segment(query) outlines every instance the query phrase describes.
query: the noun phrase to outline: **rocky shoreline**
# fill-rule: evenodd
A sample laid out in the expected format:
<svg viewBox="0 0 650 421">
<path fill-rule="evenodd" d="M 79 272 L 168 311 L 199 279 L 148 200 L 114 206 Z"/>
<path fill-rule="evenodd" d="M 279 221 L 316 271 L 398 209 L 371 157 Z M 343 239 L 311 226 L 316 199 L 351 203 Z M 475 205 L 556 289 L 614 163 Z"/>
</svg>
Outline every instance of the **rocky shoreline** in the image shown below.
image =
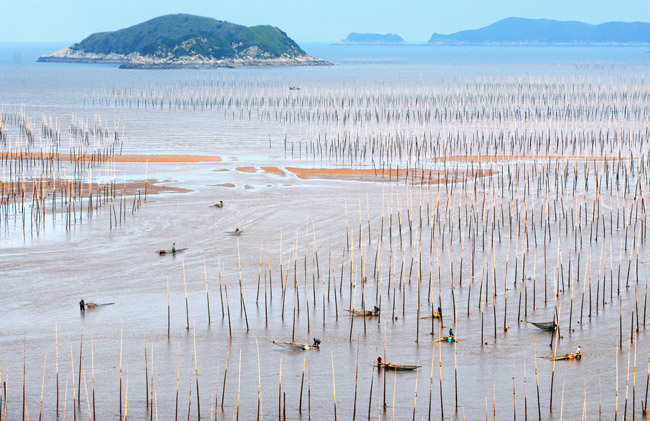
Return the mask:
<svg viewBox="0 0 650 421">
<path fill-rule="evenodd" d="M 274 58 L 262 59 L 258 58 L 223 60 L 206 60 L 201 58 L 176 60 L 156 60 L 148 59 L 126 61 L 120 65 L 120 69 L 205 69 L 228 68 L 259 67 L 279 67 L 302 66 L 331 66 L 332 63 L 313 57 L 305 56 L 306 57 L 284 58 Z"/>
<path fill-rule="evenodd" d="M 177 58 L 179 59 L 157 58 L 135 54 L 124 55 L 120 54 L 111 54 L 107 55 L 81 52 L 65 48 L 49 55 L 45 55 L 38 58 L 37 62 L 76 63 L 109 64 L 120 64 L 119 69 L 206 69 L 229 68 L 256 67 L 322 66 L 329 66 L 333 64 L 315 57 L 307 56 L 271 58 L 241 58 L 216 60 L 198 56 Z"/>
</svg>

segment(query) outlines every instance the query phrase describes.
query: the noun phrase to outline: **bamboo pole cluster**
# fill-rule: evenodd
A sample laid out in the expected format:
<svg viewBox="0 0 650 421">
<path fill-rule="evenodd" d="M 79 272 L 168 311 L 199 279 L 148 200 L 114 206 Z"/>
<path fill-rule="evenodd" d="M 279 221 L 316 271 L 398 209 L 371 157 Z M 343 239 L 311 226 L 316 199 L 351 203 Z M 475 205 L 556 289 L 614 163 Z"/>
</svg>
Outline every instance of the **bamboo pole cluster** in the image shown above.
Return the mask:
<svg viewBox="0 0 650 421">
<path fill-rule="evenodd" d="M 127 215 L 132 214 L 140 208 L 142 201 L 139 191 L 129 199 L 125 186 L 120 186 L 114 157 L 122 153 L 123 137 L 118 126 L 111 127 L 99 117 L 92 123 L 72 115 L 66 138 L 62 133 L 60 121 L 43 115 L 40 130 L 35 130 L 36 124 L 23 110 L 1 109 L 0 116 L 2 137 L 0 141 L 0 169 L 2 176 L 0 183 L 0 227 L 8 233 L 22 231 L 23 236 L 33 235 L 47 228 L 46 219 L 56 224 L 57 219 L 62 219 L 66 230 L 102 212 L 108 205 L 110 230 L 125 222 Z"/>
</svg>

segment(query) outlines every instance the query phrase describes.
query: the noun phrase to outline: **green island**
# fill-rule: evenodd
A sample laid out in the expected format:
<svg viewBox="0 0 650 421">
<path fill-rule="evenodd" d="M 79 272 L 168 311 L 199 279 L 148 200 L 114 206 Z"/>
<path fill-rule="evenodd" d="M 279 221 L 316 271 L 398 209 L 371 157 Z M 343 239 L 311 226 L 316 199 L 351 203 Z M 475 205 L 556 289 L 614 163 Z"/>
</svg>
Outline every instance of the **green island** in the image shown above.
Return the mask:
<svg viewBox="0 0 650 421">
<path fill-rule="evenodd" d="M 297 66 L 330 65 L 328 62 L 308 55 L 284 32 L 278 28 L 268 25 L 260 25 L 248 27 L 210 18 L 185 14 L 172 14 L 158 17 L 130 27 L 111 32 L 101 32 L 92 34 L 80 42 L 51 54 L 39 57 L 38 62 L 63 62 L 120 64 L 120 68 L 157 69 L 246 67 L 263 66 Z"/>
</svg>

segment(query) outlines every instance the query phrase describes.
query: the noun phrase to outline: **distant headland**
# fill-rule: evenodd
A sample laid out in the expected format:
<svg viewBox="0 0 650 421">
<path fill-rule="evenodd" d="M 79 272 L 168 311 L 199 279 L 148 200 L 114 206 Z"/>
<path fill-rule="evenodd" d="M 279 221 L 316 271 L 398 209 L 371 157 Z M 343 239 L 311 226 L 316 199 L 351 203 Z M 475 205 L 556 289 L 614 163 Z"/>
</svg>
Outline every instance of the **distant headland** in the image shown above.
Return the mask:
<svg viewBox="0 0 650 421">
<path fill-rule="evenodd" d="M 210 18 L 184 14 L 176 14 L 162 16 L 118 31 L 94 33 L 79 43 L 39 58 L 38 62 L 63 62 L 120 64 L 120 68 L 136 69 L 221 68 L 272 66 L 310 66 L 331 65 L 331 63 L 308 55 L 284 32 L 278 28 L 268 25 L 261 25 L 248 27 Z"/>
<path fill-rule="evenodd" d="M 609 22 L 597 25 L 593 25 L 576 21 L 561 21 L 545 19 L 531 19 L 511 17 L 504 19 L 482 28 L 473 30 L 466 30 L 447 35 L 434 33 L 428 41 L 429 45 L 646 45 L 650 44 L 650 23 L 638 22 Z"/>
<path fill-rule="evenodd" d="M 358 33 L 352 32 L 344 39 L 335 44 L 338 45 L 387 45 L 404 44 L 405 42 L 403 38 L 399 35 L 390 33 L 386 34 L 366 33 Z"/>
</svg>

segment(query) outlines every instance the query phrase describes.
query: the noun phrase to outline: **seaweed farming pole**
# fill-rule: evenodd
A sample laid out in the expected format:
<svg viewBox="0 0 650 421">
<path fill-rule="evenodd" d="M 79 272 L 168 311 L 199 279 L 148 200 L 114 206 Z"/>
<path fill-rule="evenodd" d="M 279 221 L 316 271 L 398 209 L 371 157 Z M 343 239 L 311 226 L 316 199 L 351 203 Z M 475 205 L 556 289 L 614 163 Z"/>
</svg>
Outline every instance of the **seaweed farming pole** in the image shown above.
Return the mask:
<svg viewBox="0 0 650 421">
<path fill-rule="evenodd" d="M 238 277 L 240 293 L 241 303 L 244 312 L 246 324 L 247 332 L 251 329 L 249 329 L 249 324 L 247 314 L 245 302 L 243 294 L 242 281 L 241 277 L 242 279 L 241 261 L 240 254 L 239 239 L 237 239 L 237 245 L 238 267 Z"/>
<path fill-rule="evenodd" d="M 259 298 L 261 279 L 262 262 L 263 250 L 263 240 L 261 240 L 260 243 L 260 254 L 259 258 L 258 277 L 257 287 L 256 302 L 256 306 L 260 305 L 259 304 Z"/>
<path fill-rule="evenodd" d="M 59 357 L 58 334 L 58 324 L 55 324 L 55 337 L 56 345 L 55 343 L 56 355 L 56 409 L 57 419 L 59 416 Z M 649 363 L 649 377 L 650 375 L 650 362 Z M 0 382 L 2 380 L 0 376 Z M 650 361 L 650 356 L 648 360 Z M 6 401 L 6 396 L 5 399 Z M 1 408 L 1 403 L 0 406 Z"/>
<path fill-rule="evenodd" d="M 204 275 L 206 291 L 207 308 L 208 320 L 208 326 L 212 325 L 211 324 L 210 305 L 209 291 L 208 286 L 207 271 L 205 257 L 203 256 Z"/>
<path fill-rule="evenodd" d="M 356 361 L 355 378 L 354 399 L 353 410 L 352 421 L 356 420 L 357 397 L 358 387 L 358 379 L 359 357 L 359 352 L 360 348 L 358 343 L 357 348 L 357 356 Z M 373 372 L 375 372 L 374 371 L 374 367 L 373 368 Z M 375 374 L 373 373 L 373 378 Z"/>
<path fill-rule="evenodd" d="M 643 413 L 644 417 L 647 414 L 648 410 L 648 386 L 650 386 L 650 350 L 648 353 L 648 374 L 646 378 L 645 385 L 645 398 L 642 402 L 641 400 L 641 405 L 643 409 Z"/>
<path fill-rule="evenodd" d="M 374 382 L 375 365 L 373 362 L 371 377 L 370 390 L 369 394 L 368 415 L 368 419 L 371 419 L 372 402 L 372 398 Z M 378 376 L 379 374 L 380 368 L 377 364 L 378 372 Z"/>
<path fill-rule="evenodd" d="M 440 399 L 441 419 L 444 419 L 444 413 L 443 396 L 442 369 L 442 341 L 438 341 L 439 347 L 439 383 Z M 439 328 L 439 337 L 442 337 L 442 333 L 440 331 L 440 326 Z"/>
<path fill-rule="evenodd" d="M 333 352 L 331 351 L 332 374 L 333 395 L 333 400 L 334 420 L 336 421 L 338 420 L 337 407 L 336 394 L 335 377 L 335 373 L 333 356 Z"/>
<path fill-rule="evenodd" d="M 431 366 L 430 375 L 430 388 L 429 392 L 428 411 L 428 420 L 430 421 L 431 419 L 432 400 L 433 382 L 434 371 L 435 359 L 435 342 L 432 348 Z M 394 414 L 394 405 L 395 395 L 395 391 L 394 389 L 393 402 L 393 416 Z"/>
<path fill-rule="evenodd" d="M 538 371 L 537 360 L 536 351 L 535 336 L 533 333 L 533 343 L 534 353 L 535 371 L 536 383 L 537 399 L 538 415 L 538 419 L 541 420 L 541 406 L 539 390 L 539 380 Z"/>
<path fill-rule="evenodd" d="M 238 379 L 237 400 L 237 406 L 236 419 L 239 420 L 240 403 L 241 389 L 241 365 L 242 353 L 242 349 L 240 348 L 239 362 L 238 369 Z M 199 421 L 200 419 L 200 413 L 199 415 Z"/>
<path fill-rule="evenodd" d="M 458 376 L 457 355 L 457 343 L 455 340 L 454 345 L 454 375 L 455 397 L 455 407 L 456 413 L 458 410 Z"/>
<path fill-rule="evenodd" d="M 195 320 L 194 322 L 193 337 L 194 359 L 195 378 L 196 382 L 197 405 L 198 420 L 202 419 L 201 418 L 200 396 L 199 391 L 198 365 L 197 353 L 196 348 L 196 331 Z"/>
<path fill-rule="evenodd" d="M 300 389 L 299 402 L 299 414 L 302 414 L 303 393 L 304 387 L 305 368 L 306 364 L 306 354 L 303 359 L 303 363 L 301 381 Z"/>
<path fill-rule="evenodd" d="M 96 421 L 96 416 L 95 395 L 95 384 L 94 361 L 94 334 L 91 334 L 91 365 L 92 387 L 92 419 Z M 152 383 L 153 381 L 153 376 L 152 378 Z"/>
<path fill-rule="evenodd" d="M 229 306 L 229 300 L 227 290 L 227 285 L 224 285 L 224 289 L 226 297 L 226 303 L 228 319 L 229 332 L 229 336 L 232 340 L 232 335 L 231 316 Z M 226 369 L 227 371 L 227 366 Z"/>
<path fill-rule="evenodd" d="M 77 420 L 77 414 L 76 397 L 74 393 L 75 387 L 75 381 L 74 362 L 74 358 L 72 350 L 72 347 L 70 347 L 71 367 L 72 388 L 73 406 L 72 405 L 74 419 Z M 120 421 L 122 419 L 121 402 L 120 403 Z M 65 417 L 65 407 L 64 409 L 64 419 Z M 67 391 L 67 384 L 66 386 L 66 393 Z M 6 415 L 6 408 L 5 410 L 5 417 Z M 120 402 L 121 400 L 121 394 L 120 396 Z"/>
<path fill-rule="evenodd" d="M 185 265 L 184 260 L 182 263 L 183 274 L 184 288 L 185 295 L 186 311 L 186 330 L 188 331 L 190 330 L 189 319 L 189 308 L 187 290 L 186 276 Z"/>
<path fill-rule="evenodd" d="M 278 393 L 278 421 L 282 421 L 282 357 L 280 357 L 280 370 L 279 374 Z"/>
<path fill-rule="evenodd" d="M 555 333 L 556 337 L 555 345 L 553 353 L 553 366 L 551 379 L 550 386 L 550 394 L 549 409 L 551 413 L 553 409 L 553 390 L 555 370 L 557 352 L 557 348 L 559 341 L 559 329 L 557 329 Z M 561 303 L 558 309 L 558 326 L 559 324 L 559 317 L 561 309 Z M 555 295 L 557 296 L 557 292 Z"/>
<path fill-rule="evenodd" d="M 23 354 L 23 372 L 22 393 L 22 420 L 25 421 L 26 411 L 26 354 L 26 350 L 24 345 Z"/>
<path fill-rule="evenodd" d="M 120 344 L 120 354 L 119 375 L 119 420 L 122 420 L 122 366 L 122 357 L 123 353 L 122 353 L 123 331 L 123 327 L 121 327 Z M 73 377 L 73 384 L 74 382 L 74 375 Z"/>
<path fill-rule="evenodd" d="M 222 321 L 225 317 L 225 313 L 223 299 L 223 291 L 222 284 L 221 271 L 221 267 L 220 256 L 218 256 L 218 271 L 219 287 L 220 297 L 222 316 Z"/>
<path fill-rule="evenodd" d="M 224 375 L 222 390 L 221 405 L 221 410 L 223 411 L 224 402 L 225 398 L 226 386 L 227 373 L 229 364 L 229 358 L 232 342 L 232 336 L 229 341 L 227 353 L 226 364 Z M 280 378 L 281 379 L 282 364 L 282 360 L 280 360 Z M 281 384 L 281 380 L 280 380 L 280 384 Z"/>
<path fill-rule="evenodd" d="M 631 348 L 631 341 L 628 341 L 628 349 L 627 353 L 628 355 L 627 366 L 626 387 L 624 405 L 623 419 L 627 419 L 628 398 L 629 392 L 630 374 L 630 370 Z"/>
<path fill-rule="evenodd" d="M 43 370 L 42 383 L 40 400 L 39 417 L 39 421 L 41 421 L 42 418 L 43 400 L 45 381 L 46 366 L 47 360 L 47 350 L 45 350 L 44 357 Z M 1 401 L 0 404 L 1 406 Z"/>
<path fill-rule="evenodd" d="M 633 419 L 635 418 L 636 400 L 636 379 L 637 357 L 637 347 L 638 341 L 635 341 L 634 354 L 633 376 L 632 393 L 632 415 Z"/>
<path fill-rule="evenodd" d="M 526 353 L 524 349 L 524 362 L 523 366 L 524 378 L 524 410 L 525 420 L 529 419 L 528 418 L 528 408 L 527 403 L 528 405 L 527 392 L 527 382 L 526 361 Z"/>
<path fill-rule="evenodd" d="M 416 374 L 415 387 L 414 396 L 413 415 L 413 421 L 415 421 L 415 417 L 417 400 L 417 390 L 419 375 L 419 370 L 416 370 Z M 418 365 L 419 363 L 419 359 L 417 363 Z"/>
<path fill-rule="evenodd" d="M 262 397 L 261 374 L 261 366 L 258 340 L 256 339 L 257 358 L 258 362 L 258 420 L 263 421 L 263 403 Z M 214 420 L 216 421 L 216 415 Z"/>
</svg>

